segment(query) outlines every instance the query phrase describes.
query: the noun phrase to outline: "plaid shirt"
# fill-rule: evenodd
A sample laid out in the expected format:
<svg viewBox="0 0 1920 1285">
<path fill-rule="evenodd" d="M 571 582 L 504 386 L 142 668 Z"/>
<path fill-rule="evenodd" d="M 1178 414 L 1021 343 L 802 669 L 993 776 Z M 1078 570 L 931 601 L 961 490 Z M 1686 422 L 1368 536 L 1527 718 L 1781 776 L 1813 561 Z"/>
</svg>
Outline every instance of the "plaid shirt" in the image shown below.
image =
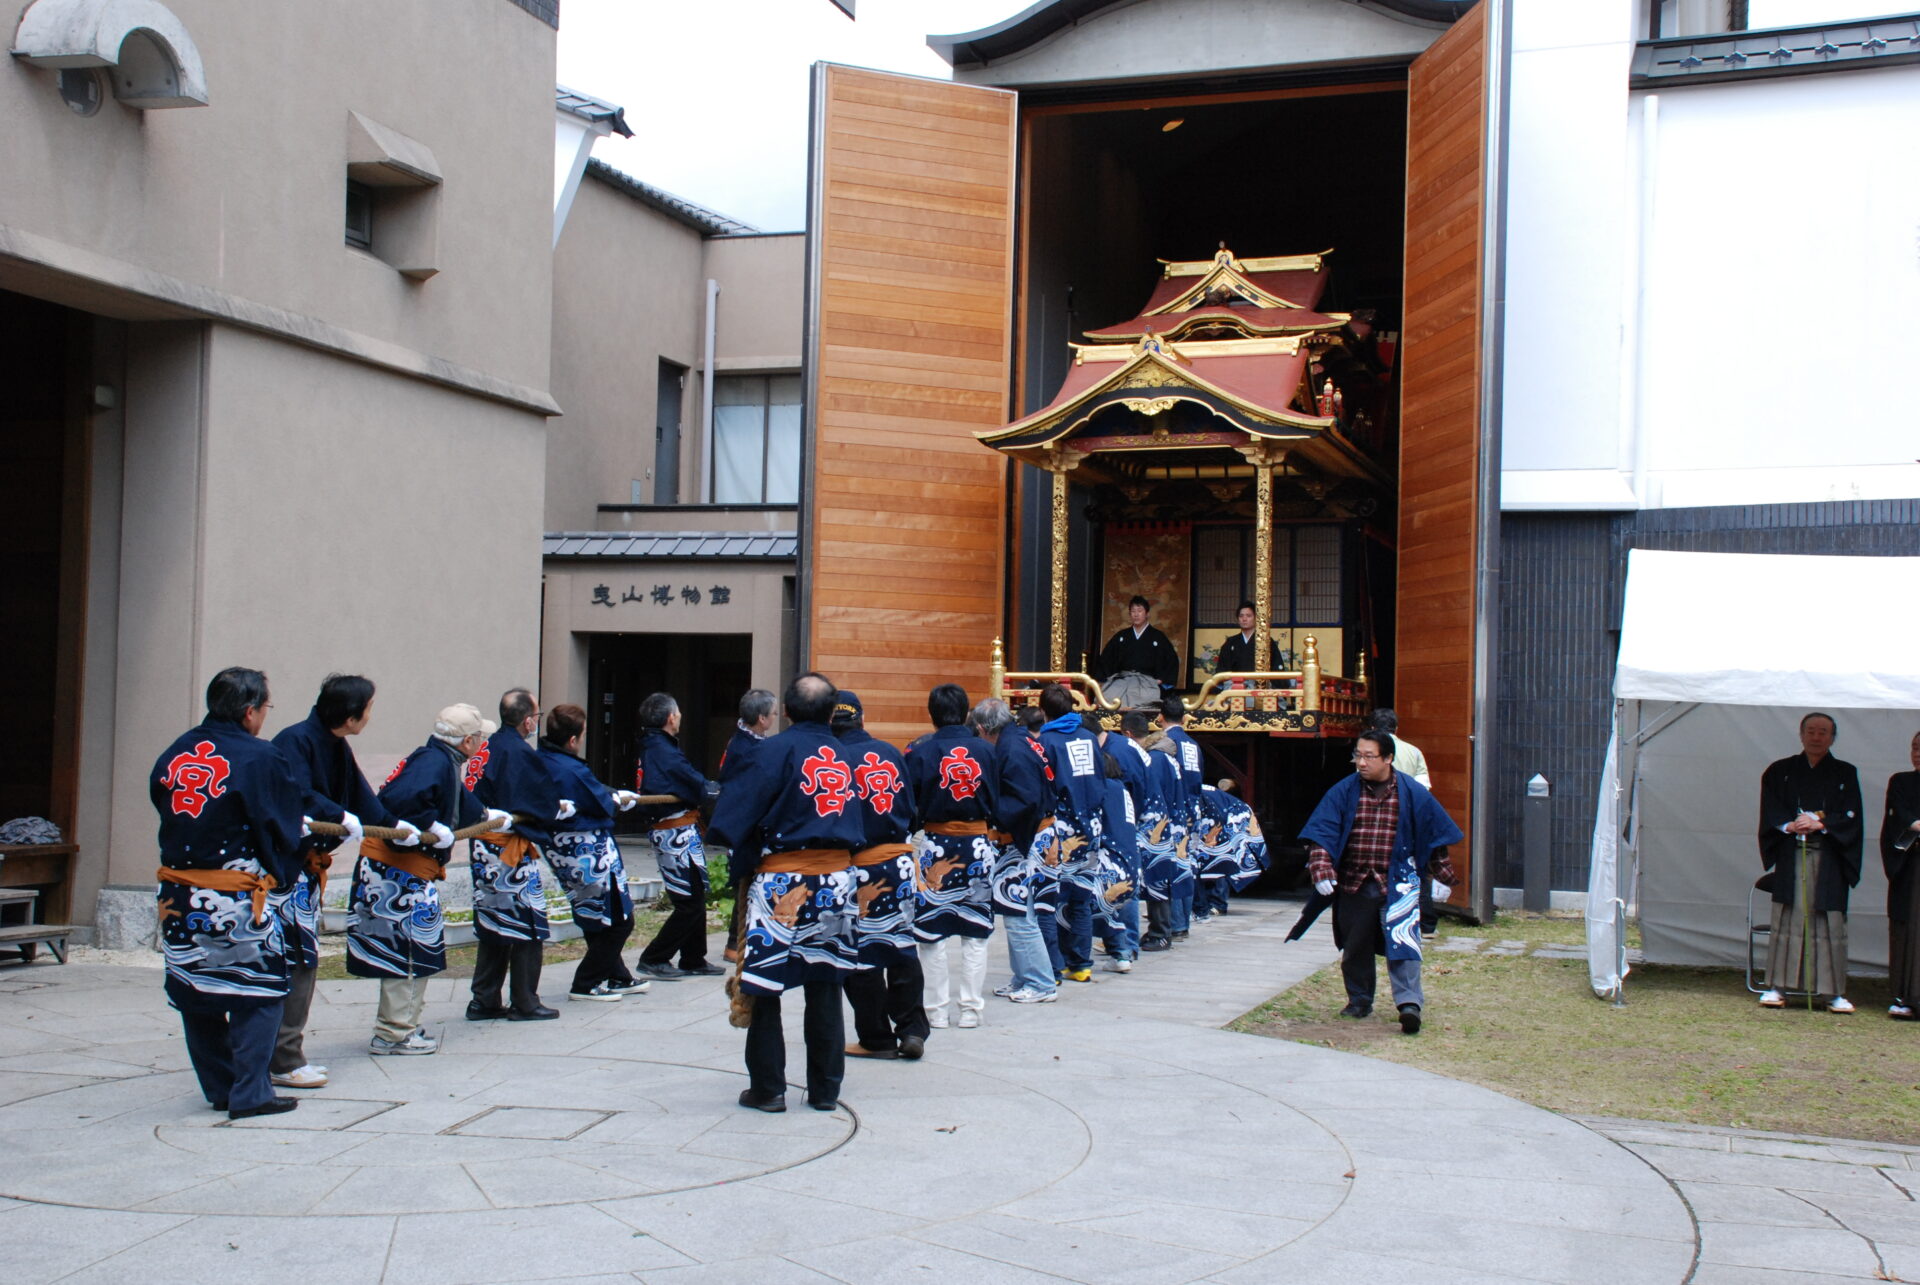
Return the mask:
<svg viewBox="0 0 1920 1285">
<path fill-rule="evenodd" d="M 1325 850 L 1315 846 L 1310 852 L 1309 875 L 1310 881 L 1337 880 L 1337 892 L 1356 893 L 1371 883 L 1385 891 L 1399 819 L 1400 801 L 1397 770 L 1380 788 L 1364 782 L 1355 804 L 1355 818 L 1343 858 L 1336 873 L 1332 858 Z M 1436 852 L 1430 863 L 1429 878 L 1450 886 L 1455 881 L 1450 859 L 1442 852 Z"/>
</svg>

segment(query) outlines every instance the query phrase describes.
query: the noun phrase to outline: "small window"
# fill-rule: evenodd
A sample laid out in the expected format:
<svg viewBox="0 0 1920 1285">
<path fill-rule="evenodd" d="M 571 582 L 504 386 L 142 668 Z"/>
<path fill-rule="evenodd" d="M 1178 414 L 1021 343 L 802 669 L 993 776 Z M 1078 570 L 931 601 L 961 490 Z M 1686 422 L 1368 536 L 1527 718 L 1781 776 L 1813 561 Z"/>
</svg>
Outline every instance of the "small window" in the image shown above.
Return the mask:
<svg viewBox="0 0 1920 1285">
<path fill-rule="evenodd" d="M 370 251 L 373 243 L 373 194 L 367 185 L 349 180 L 346 187 L 345 222 L 345 243 L 349 246 Z"/>
<path fill-rule="evenodd" d="M 761 503 L 797 504 L 799 487 L 801 379 L 796 375 L 717 376 L 715 383 L 712 502 L 720 504 Z"/>
</svg>

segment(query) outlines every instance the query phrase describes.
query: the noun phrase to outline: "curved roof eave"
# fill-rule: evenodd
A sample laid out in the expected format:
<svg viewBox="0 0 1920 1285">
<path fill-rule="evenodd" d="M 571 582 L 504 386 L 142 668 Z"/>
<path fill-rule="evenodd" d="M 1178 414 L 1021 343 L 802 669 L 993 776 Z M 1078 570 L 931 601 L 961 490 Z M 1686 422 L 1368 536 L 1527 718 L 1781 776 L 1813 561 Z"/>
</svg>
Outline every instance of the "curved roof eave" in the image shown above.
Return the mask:
<svg viewBox="0 0 1920 1285">
<path fill-rule="evenodd" d="M 1057 32 L 1105 10 L 1135 0 L 1039 0 L 1026 9 L 994 25 L 969 32 L 927 36 L 926 44 L 951 66 L 982 66 L 1018 54 Z M 1420 22 L 1450 24 L 1463 16 L 1478 0 L 1343 0 L 1361 6 Z"/>
</svg>

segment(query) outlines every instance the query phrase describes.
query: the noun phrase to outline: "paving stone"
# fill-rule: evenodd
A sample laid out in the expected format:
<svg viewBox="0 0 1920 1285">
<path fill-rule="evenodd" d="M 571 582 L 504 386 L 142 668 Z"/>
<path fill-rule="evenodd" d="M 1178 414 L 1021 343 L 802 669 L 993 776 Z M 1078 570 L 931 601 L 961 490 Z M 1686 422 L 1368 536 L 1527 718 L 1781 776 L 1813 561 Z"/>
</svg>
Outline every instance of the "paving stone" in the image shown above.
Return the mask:
<svg viewBox="0 0 1920 1285">
<path fill-rule="evenodd" d="M 827 1274 L 807 1279 L 843 1281 L 851 1285 L 896 1285 L 900 1282 L 931 1282 L 964 1281 L 971 1285 L 1039 1285 L 1044 1282 L 1060 1282 L 1061 1277 L 910 1238 L 886 1237 L 796 1252 L 790 1258 L 801 1264 Z"/>
<path fill-rule="evenodd" d="M 398 1219 L 382 1285 L 477 1285 L 484 1282 L 519 1282 L 584 1276 L 600 1273 L 620 1274 L 689 1263 L 686 1256 L 590 1205 L 565 1205 L 533 1209 L 405 1216 Z"/>
<path fill-rule="evenodd" d="M 1688 1202 L 1694 1217 L 1703 1222 L 1832 1228 L 1835 1224 L 1816 1205 L 1777 1189 L 1708 1182 L 1681 1182 L 1676 1185 Z M 1842 1198 L 1825 1196 L 1829 1200 Z"/>
<path fill-rule="evenodd" d="M 1861 1196 L 1871 1198 L 1899 1198 L 1899 1193 L 1871 1167 L 1748 1154 L 1719 1154 L 1686 1148 L 1643 1146 L 1634 1150 L 1667 1177 L 1679 1181 L 1728 1183 L 1740 1186 L 1761 1187 Z"/>
<path fill-rule="evenodd" d="M 918 1233 L 917 1238 L 991 1260 L 1075 1280 L 1148 1285 L 1216 1273 L 1243 1260 L 1234 1256 L 1161 1244 L 1144 1239 L 988 1213 L 933 1226 Z"/>
<path fill-rule="evenodd" d="M 1839 1228 L 1773 1227 L 1750 1224 L 1727 1224 L 1702 1221 L 1700 1225 L 1700 1261 L 1717 1265 L 1854 1276 L 1871 1279 L 1880 1262 L 1864 1238 Z"/>
<path fill-rule="evenodd" d="M 185 1216 L 101 1211 L 56 1205 L 26 1204 L 0 1214 L 0 1235 L 4 1236 L 4 1274 L 12 1285 L 55 1281 L 189 1222 Z"/>
<path fill-rule="evenodd" d="M 63 1285 L 122 1285 L 133 1280 L 143 1285 L 204 1285 L 209 1279 L 236 1281 L 323 1281 L 330 1285 L 373 1285 L 380 1280 L 395 1221 L 390 1218 L 312 1218 L 214 1216 L 193 1219 L 63 1279 Z"/>
</svg>

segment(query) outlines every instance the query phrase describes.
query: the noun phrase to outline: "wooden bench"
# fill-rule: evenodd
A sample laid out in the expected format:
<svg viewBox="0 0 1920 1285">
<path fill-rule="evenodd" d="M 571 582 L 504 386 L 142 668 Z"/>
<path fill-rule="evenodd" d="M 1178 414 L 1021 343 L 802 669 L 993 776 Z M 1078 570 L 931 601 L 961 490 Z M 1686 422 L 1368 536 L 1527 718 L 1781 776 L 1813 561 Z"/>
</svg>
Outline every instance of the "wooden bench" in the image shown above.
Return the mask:
<svg viewBox="0 0 1920 1285">
<path fill-rule="evenodd" d="M 43 924 L 33 922 L 33 907 L 40 893 L 34 888 L 0 888 L 0 950 L 11 950 L 17 952 L 21 961 L 31 963 L 37 956 L 39 946 L 45 944 L 59 963 L 66 963 L 66 939 L 73 931 L 73 926 L 62 924 Z M 8 912 L 14 905 L 22 908 L 25 921 L 13 921 Z"/>
</svg>

